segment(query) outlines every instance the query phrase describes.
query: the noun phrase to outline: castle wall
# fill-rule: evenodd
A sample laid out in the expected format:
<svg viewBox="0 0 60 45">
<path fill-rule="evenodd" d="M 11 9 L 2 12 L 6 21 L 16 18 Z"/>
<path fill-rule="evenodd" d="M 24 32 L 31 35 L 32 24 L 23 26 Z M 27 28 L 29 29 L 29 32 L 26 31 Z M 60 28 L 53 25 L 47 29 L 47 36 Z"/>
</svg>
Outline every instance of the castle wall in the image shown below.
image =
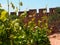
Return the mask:
<svg viewBox="0 0 60 45">
<path fill-rule="evenodd" d="M 55 9 L 57 8 L 49 8 L 49 12 L 48 13 L 46 8 L 43 9 L 39 9 L 39 12 L 37 14 L 37 9 L 31 9 L 28 11 L 27 12 L 27 16 L 24 20 L 23 22 L 26 24 L 28 24 L 28 22 L 34 19 L 35 24 L 38 26 L 38 20 L 41 20 L 42 21 L 41 17 L 45 16 L 49 17 L 49 15 L 52 15 L 56 13 Z M 23 11 L 19 12 L 18 11 L 18 16 L 19 16 L 23 13 L 25 12 Z M 9 13 L 12 15 L 13 15 L 17 14 L 14 12 Z M 50 25 L 53 25 L 51 24 L 48 25 L 50 29 Z M 54 31 L 56 27 L 54 27 L 53 30 Z M 53 24 L 55 23 L 54 21 Z"/>
</svg>

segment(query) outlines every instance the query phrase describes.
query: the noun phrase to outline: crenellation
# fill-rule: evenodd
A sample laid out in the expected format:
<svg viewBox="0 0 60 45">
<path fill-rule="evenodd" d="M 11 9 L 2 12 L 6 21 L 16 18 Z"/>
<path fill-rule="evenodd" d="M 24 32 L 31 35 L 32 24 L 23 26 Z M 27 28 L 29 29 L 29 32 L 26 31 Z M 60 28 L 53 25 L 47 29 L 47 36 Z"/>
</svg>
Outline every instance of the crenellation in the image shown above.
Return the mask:
<svg viewBox="0 0 60 45">
<path fill-rule="evenodd" d="M 18 11 L 18 16 L 20 16 L 23 12 L 24 14 L 24 11 L 20 11 L 19 13 Z"/>
<path fill-rule="evenodd" d="M 49 8 L 49 11 L 50 15 L 55 13 L 55 9 L 57 8 Z"/>
<path fill-rule="evenodd" d="M 46 8 L 43 8 L 43 9 L 39 9 L 39 12 L 37 13 L 37 9 L 30 9 L 27 11 L 27 17 L 32 18 L 32 17 L 35 17 L 36 16 L 41 18 L 42 16 L 44 16 L 44 15 L 51 15 L 51 14 L 55 14 L 55 10 L 56 8 L 49 8 L 49 13 L 48 13 Z M 18 12 L 18 16 L 25 12 L 23 11 Z M 10 12 L 10 14 L 12 14 L 13 15 L 16 14 L 16 12 Z M 37 15 L 38 14 L 38 15 Z"/>
<path fill-rule="evenodd" d="M 16 15 L 16 12 L 10 12 L 10 15 Z"/>
</svg>

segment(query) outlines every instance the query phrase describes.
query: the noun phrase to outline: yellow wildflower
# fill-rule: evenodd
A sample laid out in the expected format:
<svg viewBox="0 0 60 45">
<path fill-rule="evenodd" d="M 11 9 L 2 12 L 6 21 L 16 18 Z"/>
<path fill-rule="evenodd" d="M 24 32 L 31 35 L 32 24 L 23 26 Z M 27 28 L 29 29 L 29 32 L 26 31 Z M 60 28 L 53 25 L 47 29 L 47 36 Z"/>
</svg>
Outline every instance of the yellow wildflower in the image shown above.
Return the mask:
<svg viewBox="0 0 60 45">
<path fill-rule="evenodd" d="M 34 19 L 36 18 L 32 18 L 32 21 L 36 20 Z"/>
<path fill-rule="evenodd" d="M 38 20 L 39 23 L 43 22 L 39 20 Z"/>
<path fill-rule="evenodd" d="M 0 20 L 5 21 L 6 20 L 6 16 L 7 12 L 6 11 L 2 11 L 1 13 Z"/>
<path fill-rule="evenodd" d="M 31 22 L 33 21 L 29 21 L 29 24 L 33 23 Z"/>
</svg>

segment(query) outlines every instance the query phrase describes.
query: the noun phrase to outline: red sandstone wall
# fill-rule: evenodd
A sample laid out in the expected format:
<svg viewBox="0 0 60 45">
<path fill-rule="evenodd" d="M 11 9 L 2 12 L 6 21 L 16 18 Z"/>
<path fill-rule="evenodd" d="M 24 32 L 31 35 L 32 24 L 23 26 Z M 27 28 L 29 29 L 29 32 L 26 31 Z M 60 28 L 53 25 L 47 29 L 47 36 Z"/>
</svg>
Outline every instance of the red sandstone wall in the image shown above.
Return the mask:
<svg viewBox="0 0 60 45">
<path fill-rule="evenodd" d="M 57 8 L 50 8 L 49 11 L 49 13 L 47 13 L 47 9 L 39 9 L 39 11 L 38 15 L 37 14 L 37 10 L 35 9 L 31 9 L 28 11 L 27 12 L 28 15 L 26 16 L 29 17 L 29 15 L 32 15 L 32 17 L 35 17 L 37 15 L 38 16 L 39 14 L 39 17 L 41 17 L 45 15 L 54 14 L 55 13 L 55 9 Z M 22 12 L 18 12 L 18 16 L 22 14 L 20 13 L 24 13 L 24 11 L 20 11 Z M 14 12 L 10 12 L 11 15 L 17 14 Z M 45 13 L 45 11 L 46 11 L 46 12 Z"/>
<path fill-rule="evenodd" d="M 49 13 L 47 13 L 47 9 L 46 8 L 44 9 L 39 9 L 39 13 L 38 14 L 36 9 L 31 9 L 28 11 L 27 12 L 27 16 L 24 20 L 24 23 L 27 23 L 33 19 L 31 18 L 35 18 L 34 22 L 35 22 L 37 26 L 38 24 L 38 20 L 42 20 L 41 17 L 45 15 L 48 16 L 51 14 L 55 14 L 54 13 L 55 8 L 51 8 L 49 9 Z M 23 11 L 19 12 L 18 11 L 18 16 L 22 14 L 23 13 L 25 12 Z M 12 15 L 13 15 L 17 14 L 14 12 L 9 13 Z"/>
<path fill-rule="evenodd" d="M 27 16 L 24 20 L 24 23 L 28 23 L 30 21 L 34 18 L 35 18 L 34 22 L 35 22 L 37 26 L 38 24 L 38 20 L 41 20 L 41 17 L 45 15 L 48 16 L 54 14 L 55 14 L 55 9 L 57 8 L 50 8 L 49 11 L 49 13 L 47 13 L 47 9 L 39 9 L 39 13 L 38 14 L 36 9 L 31 9 L 28 11 L 27 12 Z M 18 11 L 18 16 L 22 14 L 23 13 L 25 12 L 23 11 L 19 12 Z M 14 12 L 9 13 L 12 15 L 13 15 L 17 14 Z M 52 29 L 54 30 L 53 31 L 57 28 L 56 27 Z M 51 25 L 50 23 L 49 27 Z"/>
</svg>

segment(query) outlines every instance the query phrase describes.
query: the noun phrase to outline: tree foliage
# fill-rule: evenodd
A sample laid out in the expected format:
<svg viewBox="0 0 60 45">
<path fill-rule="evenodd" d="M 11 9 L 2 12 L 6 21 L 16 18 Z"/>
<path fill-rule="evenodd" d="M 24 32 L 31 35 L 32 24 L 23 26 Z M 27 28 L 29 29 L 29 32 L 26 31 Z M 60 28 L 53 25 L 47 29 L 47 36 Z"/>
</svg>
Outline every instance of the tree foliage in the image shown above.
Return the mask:
<svg viewBox="0 0 60 45">
<path fill-rule="evenodd" d="M 56 8 L 55 10 L 55 14 L 53 14 L 49 15 L 49 23 L 50 23 L 54 21 L 59 21 L 60 19 L 60 8 Z"/>
</svg>

